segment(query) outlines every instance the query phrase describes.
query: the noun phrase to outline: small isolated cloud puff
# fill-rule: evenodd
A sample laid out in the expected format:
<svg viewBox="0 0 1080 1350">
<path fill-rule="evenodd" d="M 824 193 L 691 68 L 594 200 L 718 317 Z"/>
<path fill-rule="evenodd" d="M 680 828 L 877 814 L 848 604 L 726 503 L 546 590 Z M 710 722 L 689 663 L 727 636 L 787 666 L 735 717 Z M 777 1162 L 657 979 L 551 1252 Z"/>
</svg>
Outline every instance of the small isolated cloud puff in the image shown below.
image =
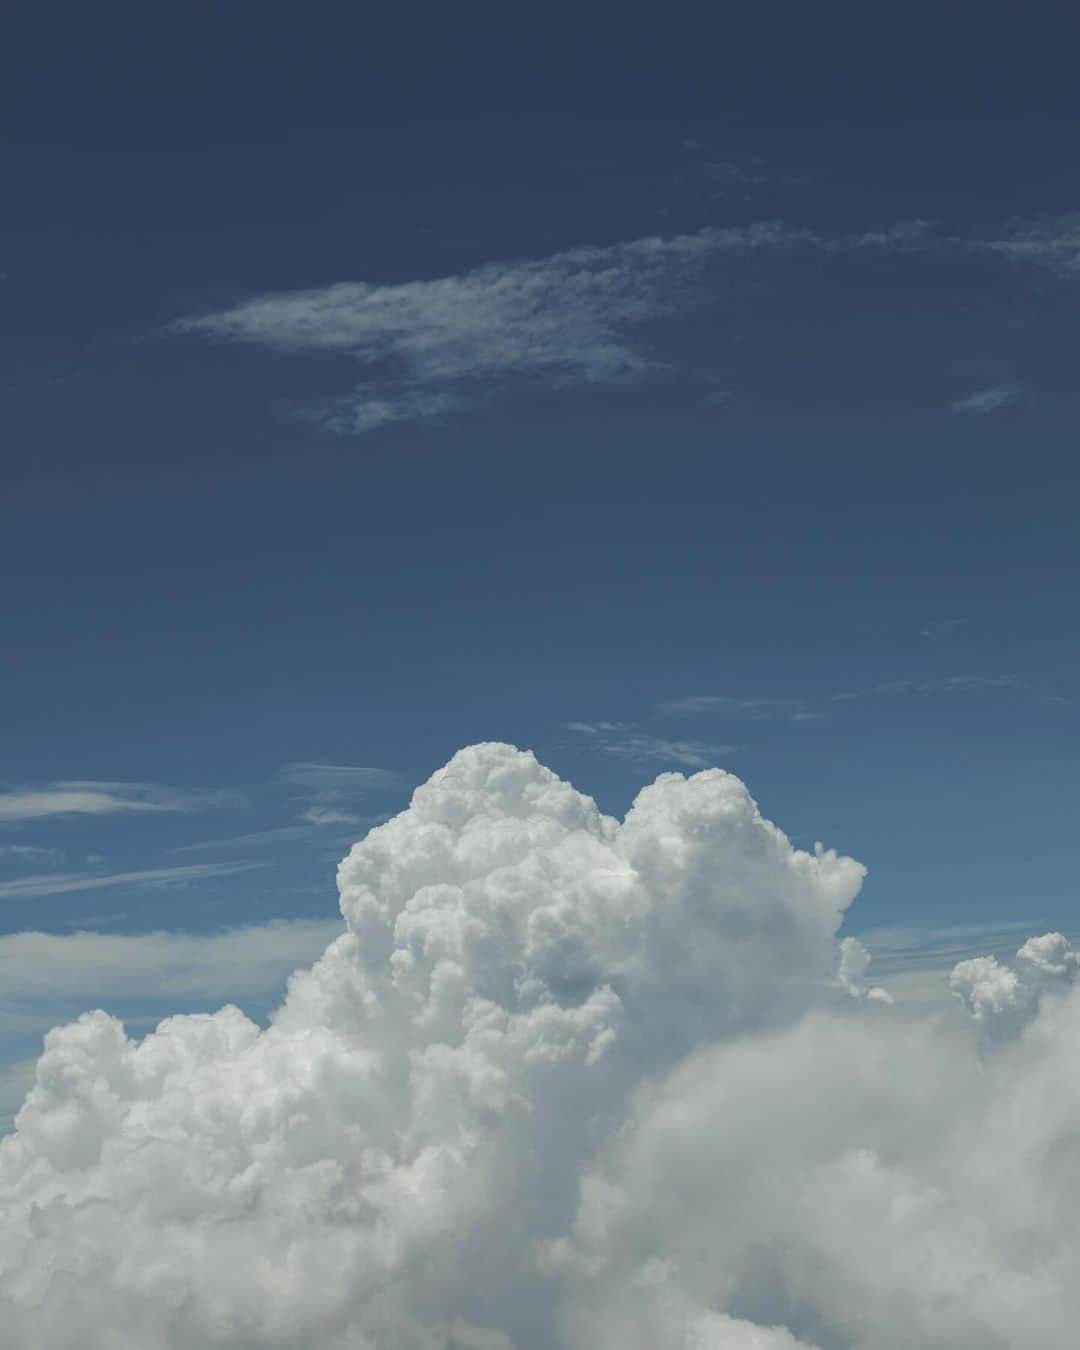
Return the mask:
<svg viewBox="0 0 1080 1350">
<path fill-rule="evenodd" d="M 141 1350 L 192 1350 L 196 1347 L 435 1350 L 763 1350 L 1069 1347 L 1077 1317 L 1080 1086 L 1072 1073 L 1080 1012 L 1067 992 L 1041 1002 L 1020 1038 L 987 1046 L 967 1025 L 924 1025 L 865 995 L 866 952 L 834 936 L 864 877 L 860 864 L 819 847 L 803 853 L 761 815 L 742 782 L 721 770 L 660 775 L 619 823 L 524 752 L 493 743 L 465 749 L 414 793 L 409 809 L 367 834 L 338 868 L 344 932 L 311 967 L 292 976 L 285 1002 L 262 1032 L 237 1009 L 170 1019 L 139 1043 L 100 1011 L 50 1033 L 14 1135 L 0 1144 L 0 1281 L 6 1343 L 12 1350 L 114 1347 L 118 1329 Z M 1029 944 L 1026 964 L 1067 965 L 1059 943 Z"/>
</svg>

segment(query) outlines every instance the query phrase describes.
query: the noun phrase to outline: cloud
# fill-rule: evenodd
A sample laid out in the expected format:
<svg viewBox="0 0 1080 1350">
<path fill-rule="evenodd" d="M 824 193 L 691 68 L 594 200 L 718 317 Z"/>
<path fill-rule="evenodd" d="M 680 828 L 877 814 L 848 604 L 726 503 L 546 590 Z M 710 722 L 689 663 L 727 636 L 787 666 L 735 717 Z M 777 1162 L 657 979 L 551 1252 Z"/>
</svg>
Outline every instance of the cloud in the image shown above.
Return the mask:
<svg viewBox="0 0 1080 1350">
<path fill-rule="evenodd" d="M 809 708 L 803 699 L 776 697 L 735 697 L 723 695 L 695 695 L 667 700 L 660 705 L 660 712 L 673 715 L 707 715 L 746 721 L 781 720 L 794 722 L 820 719 L 824 714 Z"/>
<path fill-rule="evenodd" d="M 59 935 L 32 930 L 0 936 L 0 969 L 3 973 L 1 1001 L 7 1010 L 48 1002 L 90 999 L 113 1005 L 122 1000 L 261 997 L 273 992 L 300 962 L 314 959 L 341 930 L 341 920 L 276 920 L 207 934 L 160 932 L 130 935 L 81 932 Z"/>
<path fill-rule="evenodd" d="M 390 789 L 400 786 L 400 776 L 392 771 L 380 768 L 303 761 L 290 763 L 282 767 L 281 776 L 286 782 L 320 794 L 343 794 L 349 792 Z"/>
<path fill-rule="evenodd" d="M 387 285 L 341 282 L 313 289 L 256 296 L 224 310 L 182 317 L 171 324 L 173 335 L 251 344 L 282 353 L 313 352 L 347 354 L 367 373 L 345 397 L 317 406 L 310 413 L 334 430 L 361 433 L 392 422 L 425 420 L 486 402 L 499 388 L 536 384 L 558 387 L 620 383 L 656 374 L 661 368 L 641 336 L 647 323 L 701 304 L 703 270 L 716 259 L 814 243 L 810 232 L 769 222 L 728 229 L 708 228 L 694 234 L 569 249 L 538 260 L 491 263 L 457 275 Z"/>
<path fill-rule="evenodd" d="M 61 873 L 41 874 L 0 882 L 0 900 L 15 900 L 44 897 L 59 894 L 134 885 L 156 887 L 187 884 L 191 882 L 263 868 L 269 864 L 254 862 L 224 862 L 220 863 L 205 863 L 104 874 L 84 873 Z"/>
<path fill-rule="evenodd" d="M 179 316 L 165 329 L 168 336 L 257 347 L 281 355 L 305 354 L 345 356 L 356 362 L 358 377 L 344 394 L 306 406 L 301 415 L 341 434 L 361 435 L 391 424 L 437 420 L 485 405 L 515 389 L 615 386 L 674 373 L 657 344 L 657 322 L 698 311 L 730 293 L 732 263 L 754 256 L 859 259 L 883 254 L 928 259 L 983 256 L 1072 278 L 1080 274 L 1080 215 L 1037 222 L 1015 222 L 981 232 L 949 233 L 931 221 L 915 219 L 833 234 L 773 219 L 736 227 L 706 227 L 693 233 L 574 247 L 538 259 L 491 262 L 454 275 L 382 284 L 346 280 L 308 289 L 257 294 L 226 308 Z M 714 196 L 742 192 L 762 181 L 761 164 L 718 161 L 694 169 L 708 176 Z M 954 411 L 985 414 L 1027 397 L 1020 385 L 994 385 L 955 401 Z M 705 403 L 723 401 L 730 390 L 705 390 Z M 792 184 L 804 181 L 790 175 L 776 181 Z"/>
<path fill-rule="evenodd" d="M 865 946 L 835 936 L 864 877 L 861 865 L 828 850 L 801 851 L 761 815 L 742 782 L 719 770 L 660 774 L 620 822 L 513 747 L 486 744 L 462 751 L 414 794 L 410 807 L 356 844 L 337 873 L 345 930 L 308 969 L 297 970 L 266 1030 L 235 1009 L 170 1018 L 139 1042 L 100 1011 L 51 1032 L 14 1134 L 0 1144 L 0 1289 L 10 1350 L 59 1350 L 77 1329 L 84 1350 L 114 1345 L 117 1328 L 147 1350 L 308 1346 L 315 1350 L 446 1350 L 841 1350 L 969 1350 L 1026 1345 L 1069 1350 L 1077 1319 L 1080 1088 L 1072 1071 L 1080 1038 L 1080 1001 L 1070 946 L 1056 933 L 1022 945 L 1011 973 L 1032 992 L 1023 1016 L 993 1036 L 954 999 L 952 1018 L 915 1015 L 870 995 Z"/>
<path fill-rule="evenodd" d="M 949 636 L 968 623 L 966 618 L 953 617 L 928 621 L 920 631 L 922 637 L 933 640 Z"/>
<path fill-rule="evenodd" d="M 1026 402 L 1027 398 L 1025 387 L 1018 382 L 1006 382 L 974 390 L 966 395 L 955 400 L 950 405 L 953 412 L 971 415 L 984 416 Z"/>
<path fill-rule="evenodd" d="M 978 242 L 978 246 L 1012 263 L 1047 271 L 1063 279 L 1074 280 L 1080 278 L 1080 213 L 1067 213 L 1035 220 L 1022 220 L 1011 222 L 1001 231 L 990 233 Z"/>
<path fill-rule="evenodd" d="M 220 849 L 273 847 L 277 845 L 311 841 L 317 834 L 317 826 L 309 822 L 305 824 L 275 827 L 269 829 L 199 841 L 171 848 L 165 851 L 172 855 L 199 852 L 215 851 Z"/>
<path fill-rule="evenodd" d="M 1024 689 L 1027 682 L 1020 676 L 997 674 L 958 674 L 949 676 L 933 677 L 919 679 L 907 678 L 879 682 L 860 689 L 839 692 L 831 696 L 834 701 L 844 701 L 872 697 L 887 696 L 953 694 L 970 694 L 984 691 Z"/>
<path fill-rule="evenodd" d="M 304 761 L 285 764 L 280 773 L 281 779 L 291 788 L 296 790 L 309 800 L 299 816 L 303 825 L 314 830 L 349 827 L 369 826 L 382 817 L 355 811 L 356 804 L 367 800 L 372 793 L 387 793 L 401 790 L 401 780 L 399 774 L 380 768 Z"/>
<path fill-rule="evenodd" d="M 234 794 L 188 792 L 152 784 L 126 783 L 92 780 L 62 780 L 37 788 L 21 788 L 0 792 L 0 823 L 12 823 L 70 814 L 99 815 L 140 812 L 187 812 L 219 807 L 234 799 Z"/>
<path fill-rule="evenodd" d="M 887 975 L 917 972 L 947 973 L 960 960 L 988 952 L 1004 958 L 1015 951 L 1018 936 L 1040 921 L 1035 917 L 1022 920 L 972 924 L 944 924 L 937 922 L 914 922 L 863 929 L 858 932 L 859 941 L 874 952 L 875 969 Z"/>
<path fill-rule="evenodd" d="M 639 763 L 660 763 L 672 766 L 703 768 L 715 763 L 716 759 L 733 753 L 735 747 L 701 740 L 676 739 L 654 735 L 633 723 L 608 721 L 592 722 L 571 721 L 562 724 L 564 730 L 571 732 L 590 748 L 604 755 Z"/>
<path fill-rule="evenodd" d="M 318 843 L 321 847 L 329 840 L 339 839 L 344 845 L 354 836 L 356 826 L 368 826 L 380 822 L 384 816 L 360 816 L 327 808 L 310 807 L 302 813 L 303 824 L 275 827 L 243 834 L 198 841 L 166 850 L 169 855 L 215 851 L 225 849 L 271 848 L 283 845 Z"/>
<path fill-rule="evenodd" d="M 0 846 L 0 860 L 6 860 L 33 866 L 42 865 L 58 865 L 63 859 L 62 851 L 58 849 L 27 845 L 4 844 Z"/>
<path fill-rule="evenodd" d="M 7 1070 L 0 1069 L 0 1119 L 13 1116 L 33 1083 L 35 1061 L 23 1058 L 31 1048 L 38 1050 L 44 1033 L 61 1018 L 74 1015 L 90 1002 L 150 1025 L 181 1006 L 214 1009 L 230 998 L 241 998 L 248 1004 L 271 1006 L 289 973 L 300 963 L 314 959 L 341 930 L 341 920 L 302 920 L 275 921 L 207 934 L 160 932 L 127 935 L 80 931 L 64 935 L 28 931 L 0 936 L 0 1058 L 9 1061 Z"/>
</svg>

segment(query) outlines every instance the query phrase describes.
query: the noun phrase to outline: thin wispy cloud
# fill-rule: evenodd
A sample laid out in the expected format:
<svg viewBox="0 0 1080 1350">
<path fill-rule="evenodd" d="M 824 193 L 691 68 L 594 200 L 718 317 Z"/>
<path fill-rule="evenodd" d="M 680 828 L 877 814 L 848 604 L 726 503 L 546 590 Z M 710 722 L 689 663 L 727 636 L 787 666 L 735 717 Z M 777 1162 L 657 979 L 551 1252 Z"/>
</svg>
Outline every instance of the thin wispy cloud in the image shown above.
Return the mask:
<svg viewBox="0 0 1080 1350">
<path fill-rule="evenodd" d="M 858 931 L 858 939 L 874 952 L 875 973 L 884 976 L 925 971 L 946 971 L 959 961 L 978 954 L 989 954 L 999 957 L 1010 955 L 1015 951 L 1019 934 L 1027 934 L 1046 923 L 1040 917 L 1013 921 L 963 924 L 942 924 L 935 921 L 879 926 Z"/>
<path fill-rule="evenodd" d="M 878 682 L 863 688 L 839 692 L 832 695 L 832 701 L 836 702 L 883 696 L 953 694 L 967 694 L 998 690 L 1015 690 L 1027 688 L 1027 681 L 1021 677 L 1012 675 L 978 674 L 958 674 L 956 675 L 918 679 L 907 678 Z"/>
<path fill-rule="evenodd" d="M 402 778 L 396 772 L 378 767 L 313 761 L 295 761 L 282 766 L 277 778 L 293 800 L 298 821 L 293 825 L 260 833 L 258 843 L 272 843 L 304 839 L 324 843 L 347 833 L 355 840 L 385 816 L 371 811 L 367 804 L 371 798 L 396 793 L 402 788 Z"/>
<path fill-rule="evenodd" d="M 400 774 L 382 768 L 303 761 L 286 764 L 281 770 L 281 777 L 288 783 L 322 793 L 339 793 L 374 790 L 384 790 L 398 787 L 401 781 Z"/>
<path fill-rule="evenodd" d="M 820 719 L 824 714 L 808 706 L 805 700 L 787 697 L 739 697 L 711 694 L 682 696 L 659 704 L 661 713 L 678 716 L 711 716 L 743 721 L 780 721 L 799 722 Z"/>
<path fill-rule="evenodd" d="M 146 812 L 192 812 L 234 803 L 237 795 L 230 793 L 199 793 L 173 789 L 159 785 L 92 780 L 59 780 L 43 786 L 11 788 L 0 793 L 0 823 L 29 821 L 64 815 L 103 815 Z"/>
<path fill-rule="evenodd" d="M 989 234 L 979 242 L 982 248 L 1010 262 L 1047 271 L 1065 279 L 1080 280 L 1080 213 L 1067 213 L 1034 220 L 1011 221 L 1002 231 Z"/>
<path fill-rule="evenodd" d="M 948 636 L 967 624 L 968 620 L 964 618 L 953 617 L 932 620 L 926 623 L 920 631 L 920 636 L 929 639 L 934 640 Z"/>
<path fill-rule="evenodd" d="M 574 735 L 578 742 L 603 755 L 641 764 L 676 766 L 697 769 L 715 766 L 719 759 L 732 753 L 735 747 L 702 740 L 679 739 L 655 735 L 633 723 L 608 721 L 592 722 L 571 721 L 561 724 L 564 730 Z"/>
<path fill-rule="evenodd" d="M 1024 404 L 1027 400 L 1026 388 L 1018 382 L 1006 382 L 977 389 L 953 401 L 950 406 L 953 412 L 969 415 L 984 416 L 1012 407 Z"/>
<path fill-rule="evenodd" d="M 812 233 L 775 222 L 730 229 L 709 228 L 694 234 L 569 249 L 538 260 L 487 264 L 458 275 L 388 285 L 342 282 L 314 289 L 257 296 L 224 310 L 179 318 L 170 326 L 172 334 L 252 344 L 281 352 L 325 352 L 351 355 L 366 374 L 343 398 L 310 411 L 334 430 L 360 433 L 390 422 L 439 416 L 490 398 L 497 387 L 534 384 L 561 386 L 621 383 L 663 370 L 641 335 L 648 322 L 700 305 L 702 269 L 718 257 L 789 248 L 815 241 Z"/>
<path fill-rule="evenodd" d="M 301 409 L 301 415 L 341 434 L 362 434 L 392 423 L 438 419 L 483 405 L 517 388 L 616 385 L 676 373 L 649 328 L 658 321 L 716 304 L 727 288 L 710 284 L 711 268 L 754 255 L 788 256 L 901 254 L 909 257 L 981 254 L 1070 276 L 1080 275 L 1080 215 L 1037 223 L 1019 223 L 964 236 L 945 232 L 931 221 L 912 219 L 834 235 L 777 220 L 567 249 L 542 258 L 488 263 L 458 274 L 392 283 L 341 281 L 304 290 L 267 292 L 222 309 L 179 316 L 164 330 L 170 336 L 249 345 L 284 354 L 305 353 L 347 356 L 356 361 L 358 377 L 344 394 Z M 722 194 L 759 182 L 761 165 L 716 160 L 705 166 Z M 1016 397 L 997 386 L 957 399 L 956 412 L 988 412 Z"/>
<path fill-rule="evenodd" d="M 317 834 L 317 827 L 310 824 L 284 826 L 194 842 L 165 850 L 171 855 L 215 851 L 223 849 L 271 847 L 309 841 Z"/>
<path fill-rule="evenodd" d="M 261 869 L 270 864 L 256 862 L 221 862 L 146 869 L 110 874 L 76 873 L 55 873 L 22 877 L 0 883 L 0 901 L 39 898 L 60 894 L 129 886 L 163 887 L 188 884 L 202 880 Z"/>
<path fill-rule="evenodd" d="M 742 722 L 777 722 L 800 723 L 821 720 L 827 713 L 812 700 L 800 697 L 743 697 L 718 694 L 698 694 L 665 700 L 658 705 L 658 711 L 664 716 L 716 718 Z M 1017 675 L 965 673 L 934 677 L 884 680 L 858 688 L 836 692 L 824 698 L 824 706 L 856 700 L 885 697 L 977 694 L 986 691 L 1024 690 L 1029 688 L 1028 681 Z M 964 618 L 934 620 L 923 628 L 920 635 L 926 638 L 940 638 L 952 632 L 965 623 Z"/>
<path fill-rule="evenodd" d="M 63 853 L 60 849 L 18 844 L 0 844 L 0 861 L 27 866 L 57 866 L 63 861 Z"/>
</svg>

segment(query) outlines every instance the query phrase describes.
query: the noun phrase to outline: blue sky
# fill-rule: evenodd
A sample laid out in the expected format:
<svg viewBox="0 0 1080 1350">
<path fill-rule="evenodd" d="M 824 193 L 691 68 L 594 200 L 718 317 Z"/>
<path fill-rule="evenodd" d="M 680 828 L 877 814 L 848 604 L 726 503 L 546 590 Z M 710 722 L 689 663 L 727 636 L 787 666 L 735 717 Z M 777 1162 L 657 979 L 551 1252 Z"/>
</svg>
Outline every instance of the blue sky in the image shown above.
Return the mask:
<svg viewBox="0 0 1080 1350">
<path fill-rule="evenodd" d="M 495 738 L 521 744 L 618 814 L 656 773 L 719 764 L 744 778 L 766 814 L 802 844 L 822 839 L 870 867 L 849 928 L 961 930 L 997 925 L 1074 929 L 1077 699 L 1076 378 L 1080 309 L 1080 190 L 1075 169 L 1074 17 L 1049 7 L 1021 30 L 1010 7 L 978 7 L 978 22 L 915 7 L 891 19 L 836 5 L 823 21 L 782 5 L 664 25 L 451 24 L 437 12 L 401 28 L 331 4 L 303 22 L 279 7 L 188 7 L 172 18 L 108 5 L 53 21 L 24 15 L 4 57 L 3 416 L 0 908 L 5 963 L 23 971 L 0 1028 L 11 1062 L 33 1054 L 42 1027 L 93 1000 L 150 1018 L 170 959 L 146 934 L 175 934 L 170 1009 L 241 997 L 256 1013 L 337 921 L 332 867 L 350 843 L 463 744 Z M 245 961 L 214 935 L 237 928 L 261 933 Z"/>
</svg>

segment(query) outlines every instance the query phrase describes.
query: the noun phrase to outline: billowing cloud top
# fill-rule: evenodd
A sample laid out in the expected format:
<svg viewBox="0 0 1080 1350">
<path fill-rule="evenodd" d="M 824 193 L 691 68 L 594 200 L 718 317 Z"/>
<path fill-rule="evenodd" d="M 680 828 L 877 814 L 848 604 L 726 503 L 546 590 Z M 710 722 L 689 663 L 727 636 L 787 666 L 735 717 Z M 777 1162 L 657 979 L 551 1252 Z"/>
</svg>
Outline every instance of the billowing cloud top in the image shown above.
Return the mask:
<svg viewBox="0 0 1080 1350">
<path fill-rule="evenodd" d="M 834 939 L 864 868 L 830 851 L 800 852 L 760 814 L 742 782 L 719 770 L 660 776 L 619 823 L 524 752 L 491 743 L 465 749 L 415 793 L 410 808 L 357 843 L 338 871 L 345 931 L 310 969 L 293 975 L 284 1004 L 263 1032 L 236 1009 L 169 1019 L 139 1043 L 101 1011 L 51 1033 L 14 1135 L 0 1144 L 0 1282 L 6 1347 L 311 1347 L 315 1350 L 535 1350 L 555 1346 L 655 1350 L 1067 1346 L 1078 1309 L 1070 1271 L 1080 1249 L 1067 1217 L 1080 1172 L 1075 1140 L 1080 1100 L 1064 1068 L 1078 1018 L 1070 994 L 1043 998 L 1044 988 L 1067 988 L 1075 963 L 1055 934 L 1021 951 L 1038 987 L 1019 1041 L 915 1025 L 880 999 L 859 997 L 866 953 Z"/>
</svg>

